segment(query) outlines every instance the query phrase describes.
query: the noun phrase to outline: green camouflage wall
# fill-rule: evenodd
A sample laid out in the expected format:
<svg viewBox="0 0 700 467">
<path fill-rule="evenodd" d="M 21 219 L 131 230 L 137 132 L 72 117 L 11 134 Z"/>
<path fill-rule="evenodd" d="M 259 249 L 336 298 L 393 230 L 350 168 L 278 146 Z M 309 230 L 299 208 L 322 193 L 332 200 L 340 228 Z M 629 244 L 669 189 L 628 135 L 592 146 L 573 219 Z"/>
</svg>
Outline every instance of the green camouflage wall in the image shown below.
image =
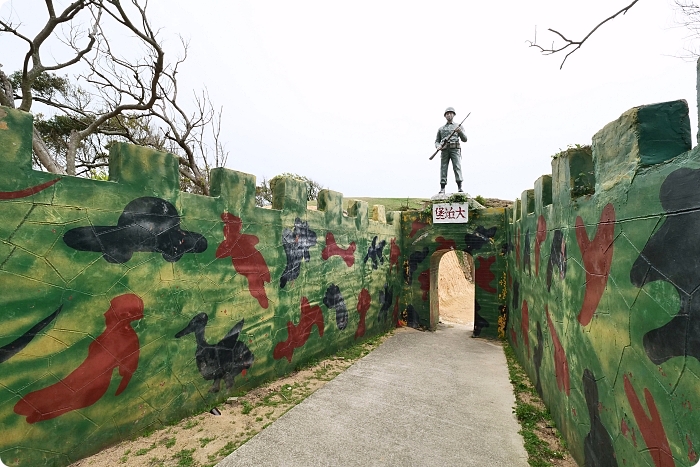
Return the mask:
<svg viewBox="0 0 700 467">
<path fill-rule="evenodd" d="M 552 160 L 552 173 L 535 181 L 534 189 L 524 192 L 508 222 L 509 309 L 508 338 L 565 437 L 571 452 L 581 466 L 691 466 L 700 461 L 700 391 L 700 304 L 694 294 L 700 284 L 700 150 L 691 148 L 687 102 L 680 101 L 633 108 L 595 134 L 591 148 L 572 148 Z"/>
<path fill-rule="evenodd" d="M 318 211 L 306 210 L 306 185 L 288 178 L 275 186 L 273 209 L 255 208 L 255 177 L 223 168 L 212 171 L 211 197 L 178 192 L 178 163 L 174 156 L 130 145 L 115 145 L 110 154 L 110 181 L 97 181 L 31 171 L 32 120 L 30 115 L 0 107 L 0 427 L 0 460 L 10 466 L 64 465 L 150 427 L 156 427 L 211 408 L 231 394 L 294 370 L 295 366 L 391 328 L 398 319 L 400 294 L 403 286 L 402 256 L 387 262 L 392 244 L 402 245 L 399 215 L 357 201 L 344 216 L 342 194 L 326 190 L 320 194 Z"/>
<path fill-rule="evenodd" d="M 401 297 L 402 318 L 408 325 L 434 330 L 439 320 L 439 303 L 437 291 L 438 266 L 442 255 L 451 250 L 461 251 L 472 256 L 474 263 L 475 303 L 475 336 L 496 338 L 505 336 L 506 306 L 506 255 L 507 247 L 505 225 L 505 209 L 501 208 L 469 209 L 468 224 L 432 224 L 432 213 L 410 211 L 402 214 L 402 241 L 404 286 Z"/>
</svg>

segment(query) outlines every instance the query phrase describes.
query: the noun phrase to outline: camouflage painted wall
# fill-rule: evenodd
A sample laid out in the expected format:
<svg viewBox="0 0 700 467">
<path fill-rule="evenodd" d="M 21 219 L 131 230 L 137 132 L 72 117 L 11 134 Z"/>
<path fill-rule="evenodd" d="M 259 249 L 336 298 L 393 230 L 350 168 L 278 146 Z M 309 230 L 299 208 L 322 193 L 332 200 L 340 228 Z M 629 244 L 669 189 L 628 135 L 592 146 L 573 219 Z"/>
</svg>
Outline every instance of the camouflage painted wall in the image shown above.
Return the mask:
<svg viewBox="0 0 700 467">
<path fill-rule="evenodd" d="M 533 189 L 523 193 L 508 225 L 508 236 L 513 239 L 508 256 L 509 341 L 553 415 L 578 463 L 587 466 L 690 466 L 700 461 L 700 391 L 700 307 L 694 295 L 700 284 L 700 189 L 700 149 L 690 150 L 690 124 L 685 100 L 633 108 L 595 134 L 591 148 L 573 148 L 552 160 L 552 173 L 537 180 Z"/>
<path fill-rule="evenodd" d="M 432 224 L 431 213 L 414 211 L 402 213 L 402 240 L 404 288 L 402 294 L 401 310 L 405 310 L 402 318 L 409 325 L 435 330 L 438 320 L 438 305 L 437 282 L 439 261 L 443 254 L 451 250 L 462 251 L 472 256 L 474 262 L 475 304 L 475 335 L 485 337 L 504 336 L 506 313 L 506 289 L 505 285 L 507 244 L 505 226 L 505 208 L 489 208 L 476 210 L 469 209 L 468 224 Z"/>
<path fill-rule="evenodd" d="M 255 177 L 223 168 L 212 171 L 211 197 L 178 192 L 178 165 L 174 156 L 127 145 L 116 145 L 110 154 L 110 181 L 89 180 L 31 171 L 31 115 L 0 108 L 0 424 L 0 459 L 9 466 L 63 465 L 150 427 L 156 427 L 211 408 L 227 396 L 293 370 L 295 366 L 391 328 L 399 317 L 398 302 L 405 279 L 398 266 L 404 257 L 386 262 L 391 245 L 402 245 L 399 215 L 357 201 L 344 216 L 342 194 L 326 190 L 320 194 L 319 211 L 306 210 L 306 186 L 289 178 L 275 186 L 273 209 L 255 208 Z"/>
</svg>

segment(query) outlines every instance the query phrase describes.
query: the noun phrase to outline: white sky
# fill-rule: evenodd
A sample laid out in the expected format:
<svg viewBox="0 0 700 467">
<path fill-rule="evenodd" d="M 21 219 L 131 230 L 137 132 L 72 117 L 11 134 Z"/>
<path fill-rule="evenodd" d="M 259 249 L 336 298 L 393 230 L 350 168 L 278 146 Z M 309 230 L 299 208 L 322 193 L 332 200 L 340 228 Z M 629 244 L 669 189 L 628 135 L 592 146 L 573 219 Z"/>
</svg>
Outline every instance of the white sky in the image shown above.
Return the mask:
<svg viewBox="0 0 700 467">
<path fill-rule="evenodd" d="M 347 196 L 428 197 L 439 190 L 439 157 L 429 160 L 445 106 L 456 107 L 458 121 L 471 112 L 465 125 L 469 140 L 463 147 L 464 190 L 475 196 L 515 199 L 541 175 L 551 173 L 550 156 L 572 143 L 589 144 L 594 133 L 633 106 L 680 99 L 689 101 L 693 136 L 697 131 L 695 63 L 678 58 L 689 45 L 686 30 L 675 26 L 671 0 L 641 0 L 629 13 L 604 26 L 558 70 L 563 56 L 542 57 L 525 43 L 538 27 L 539 42 L 548 43 L 555 37 L 546 31 L 549 26 L 579 40 L 598 22 L 628 4 L 631 0 L 503 0 L 499 2 L 437 0 L 433 2 L 366 1 L 338 2 L 316 0 L 220 1 L 150 0 L 151 21 L 160 28 L 165 47 L 176 47 L 178 32 L 190 41 L 190 54 L 182 73 L 181 89 L 207 87 L 216 106 L 223 106 L 223 138 L 230 153 L 227 167 L 267 178 L 286 171 L 305 175 Z M 21 43 L 0 37 L 0 61 L 7 73 L 20 68 Z M 0 0 L 0 16 L 7 17 L 12 6 L 24 23 L 30 20 L 20 13 L 25 7 L 43 8 L 43 0 Z M 451 168 L 447 191 L 457 191 Z"/>
</svg>

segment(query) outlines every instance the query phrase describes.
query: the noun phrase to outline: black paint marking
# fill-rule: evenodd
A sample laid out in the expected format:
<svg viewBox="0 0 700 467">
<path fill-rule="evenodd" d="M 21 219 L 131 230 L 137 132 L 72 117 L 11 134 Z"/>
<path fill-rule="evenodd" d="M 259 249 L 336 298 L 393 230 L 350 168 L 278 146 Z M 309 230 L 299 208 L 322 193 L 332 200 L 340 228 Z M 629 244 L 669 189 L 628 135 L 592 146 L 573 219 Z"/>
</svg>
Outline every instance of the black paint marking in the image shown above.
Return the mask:
<svg viewBox="0 0 700 467">
<path fill-rule="evenodd" d="M 364 263 L 367 263 L 368 259 L 372 259 L 372 268 L 376 270 L 378 267 L 378 263 L 384 264 L 383 249 L 386 244 L 386 240 L 383 240 L 377 243 L 378 236 L 375 236 L 372 241 L 370 246 L 368 247 L 368 251 L 364 258 Z"/>
<path fill-rule="evenodd" d="M 411 303 L 409 304 L 404 312 L 406 321 L 408 326 L 416 329 L 420 328 L 419 317 L 417 312 Z"/>
<path fill-rule="evenodd" d="M 335 309 L 336 315 L 336 322 L 338 329 L 342 330 L 346 328 L 348 324 L 348 311 L 343 297 L 338 286 L 332 283 L 326 290 L 323 300 L 324 305 L 330 309 Z"/>
<path fill-rule="evenodd" d="M 479 302 L 475 300 L 474 326 L 472 337 L 479 337 L 481 332 L 483 328 L 490 326 L 490 323 L 477 312 L 481 309 Z"/>
<path fill-rule="evenodd" d="M 34 338 L 41 331 L 56 318 L 61 311 L 63 304 L 57 310 L 47 317 L 39 322 L 14 341 L 0 348 L 0 363 L 4 362 L 15 355 L 27 346 Z"/>
<path fill-rule="evenodd" d="M 536 335 L 537 341 L 534 347 L 533 358 L 534 363 L 536 372 L 536 380 L 535 387 L 537 392 L 540 397 L 542 397 L 542 387 L 540 375 L 540 371 L 543 357 L 544 344 L 543 339 L 544 339 L 542 330 L 539 320 L 536 323 Z"/>
<path fill-rule="evenodd" d="M 560 279 L 564 279 L 566 275 L 567 258 L 566 257 L 566 243 L 565 245 L 563 234 L 561 230 L 558 229 L 553 231 L 553 239 L 550 251 L 550 255 L 547 268 L 547 276 L 546 278 L 548 293 L 551 289 L 554 269 L 556 266 Z"/>
<path fill-rule="evenodd" d="M 409 265 L 408 276 L 406 279 L 406 281 L 409 285 L 412 284 L 413 273 L 417 270 L 418 266 L 425 258 L 429 256 L 429 247 L 424 247 L 422 251 L 417 251 L 412 253 L 409 257 Z"/>
<path fill-rule="evenodd" d="M 643 340 L 645 351 L 652 362 L 658 365 L 674 357 L 690 356 L 700 361 L 700 299 L 694 296 L 700 284 L 700 243 L 697 236 L 700 231 L 700 191 L 696 188 L 700 182 L 700 169 L 683 168 L 672 172 L 661 185 L 659 197 L 665 212 L 674 214 L 666 217 L 662 226 L 650 237 L 630 271 L 630 281 L 639 288 L 653 281 L 667 281 L 675 287 L 680 298 L 680 310 L 668 323 L 645 334 Z"/>
<path fill-rule="evenodd" d="M 216 392 L 220 390 L 221 380 L 224 380 L 228 389 L 232 388 L 234 384 L 234 377 L 250 368 L 254 360 L 254 356 L 246 345 L 238 339 L 244 324 L 244 320 L 239 321 L 217 344 L 212 345 L 207 343 L 204 336 L 205 328 L 208 321 L 207 313 L 200 313 L 193 317 L 187 326 L 174 336 L 179 338 L 190 333 L 194 332 L 197 345 L 195 356 L 196 363 L 200 373 L 205 380 L 214 380 L 209 392 Z"/>
<path fill-rule="evenodd" d="M 531 253 L 530 240 L 530 229 L 528 228 L 526 232 L 524 240 L 523 259 L 523 270 L 527 267 L 528 275 L 532 276 L 531 275 L 531 262 L 530 257 Z"/>
<path fill-rule="evenodd" d="M 379 292 L 379 300 L 380 308 L 378 316 L 378 321 L 386 321 L 388 315 L 388 311 L 392 304 L 393 298 L 393 294 L 387 283 L 385 283 L 384 290 Z"/>
<path fill-rule="evenodd" d="M 317 236 L 315 232 L 309 228 L 308 222 L 302 221 L 297 217 L 295 220 L 293 231 L 287 228 L 283 229 L 282 238 L 283 245 L 287 258 L 287 265 L 280 279 L 280 287 L 284 288 L 288 281 L 292 281 L 299 277 L 302 259 L 307 262 L 310 261 L 310 254 L 309 249 L 317 244 Z"/>
<path fill-rule="evenodd" d="M 599 400 L 597 383 L 592 372 L 585 368 L 583 376 L 583 388 L 590 419 L 591 427 L 584 441 L 584 467 L 617 467 L 618 465 L 615 457 L 615 453 L 610 435 L 601 421 L 599 410 Z"/>
<path fill-rule="evenodd" d="M 484 245 L 488 244 L 495 235 L 498 227 L 494 227 L 487 229 L 482 226 L 477 226 L 474 233 L 469 233 L 465 234 L 465 243 L 466 245 L 464 251 L 471 255 L 473 251 L 481 249 Z"/>
<path fill-rule="evenodd" d="M 67 246 L 80 251 L 101 252 L 106 261 L 112 263 L 124 263 L 130 260 L 134 252 L 152 252 L 161 253 L 165 261 L 176 262 L 186 253 L 203 253 L 207 248 L 207 241 L 203 236 L 197 233 L 181 230 L 180 225 L 180 217 L 175 207 L 167 201 L 160 198 L 150 197 L 142 197 L 134 200 L 127 204 L 119 218 L 116 226 L 95 226 L 75 228 L 65 233 L 63 240 Z"/>
</svg>

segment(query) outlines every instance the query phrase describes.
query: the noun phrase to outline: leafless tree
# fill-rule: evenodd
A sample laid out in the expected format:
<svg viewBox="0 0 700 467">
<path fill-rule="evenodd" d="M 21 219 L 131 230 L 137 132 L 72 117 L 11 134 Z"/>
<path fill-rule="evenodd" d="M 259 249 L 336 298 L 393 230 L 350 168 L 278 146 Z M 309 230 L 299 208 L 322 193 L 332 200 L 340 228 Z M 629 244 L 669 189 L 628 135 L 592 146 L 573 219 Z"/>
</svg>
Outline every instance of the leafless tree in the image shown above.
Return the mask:
<svg viewBox="0 0 700 467">
<path fill-rule="evenodd" d="M 0 104 L 16 108 L 30 112 L 35 101 L 49 107 L 55 114 L 47 125 L 63 136 L 48 142 L 35 125 L 32 151 L 39 166 L 50 172 L 78 175 L 107 166 L 104 148 L 112 141 L 128 141 L 172 152 L 179 157 L 180 169 L 186 188 L 208 194 L 208 168 L 225 164 L 226 153 L 220 139 L 221 110 L 215 110 L 206 91 L 194 95 L 194 110 L 187 110 L 179 102 L 177 74 L 187 55 L 187 43 L 182 40 L 182 55 L 171 62 L 167 61 L 161 42 L 147 15 L 147 0 L 76 0 L 61 11 L 56 10 L 53 0 L 43 0 L 49 18 L 40 30 L 32 35 L 25 33 L 21 23 L 15 23 L 8 19 L 0 19 L 0 34 L 10 34 L 26 44 L 27 50 L 20 71 L 9 76 L 0 71 Z M 52 60 L 50 64 L 42 58 L 42 47 L 51 41 L 60 41 L 64 48 L 65 60 Z M 113 37 L 128 34 L 133 42 L 125 46 Z M 74 72 L 73 80 L 55 73 L 69 70 Z M 133 51 L 141 51 L 140 55 L 133 57 Z"/>
<path fill-rule="evenodd" d="M 582 47 L 583 44 L 603 25 L 619 16 L 627 13 L 639 0 L 634 0 L 631 3 L 612 15 L 598 23 L 582 40 L 571 40 L 559 31 L 550 28 L 547 30 L 558 36 L 564 44 L 555 46 L 554 42 L 548 47 L 542 46 L 537 43 L 537 34 L 535 31 L 535 37 L 533 41 L 527 41 L 531 47 L 536 47 L 543 55 L 550 55 L 562 52 L 566 52 L 559 69 L 562 69 L 568 57 Z M 676 0 L 677 3 L 685 0 Z"/>
<path fill-rule="evenodd" d="M 690 35 L 689 39 L 696 40 L 700 38 L 700 6 L 695 1 L 681 0 L 673 0 L 678 14 L 676 16 L 676 23 L 690 31 Z M 688 58 L 697 59 L 700 54 L 697 49 L 688 49 L 690 55 L 683 58 Z"/>
</svg>

